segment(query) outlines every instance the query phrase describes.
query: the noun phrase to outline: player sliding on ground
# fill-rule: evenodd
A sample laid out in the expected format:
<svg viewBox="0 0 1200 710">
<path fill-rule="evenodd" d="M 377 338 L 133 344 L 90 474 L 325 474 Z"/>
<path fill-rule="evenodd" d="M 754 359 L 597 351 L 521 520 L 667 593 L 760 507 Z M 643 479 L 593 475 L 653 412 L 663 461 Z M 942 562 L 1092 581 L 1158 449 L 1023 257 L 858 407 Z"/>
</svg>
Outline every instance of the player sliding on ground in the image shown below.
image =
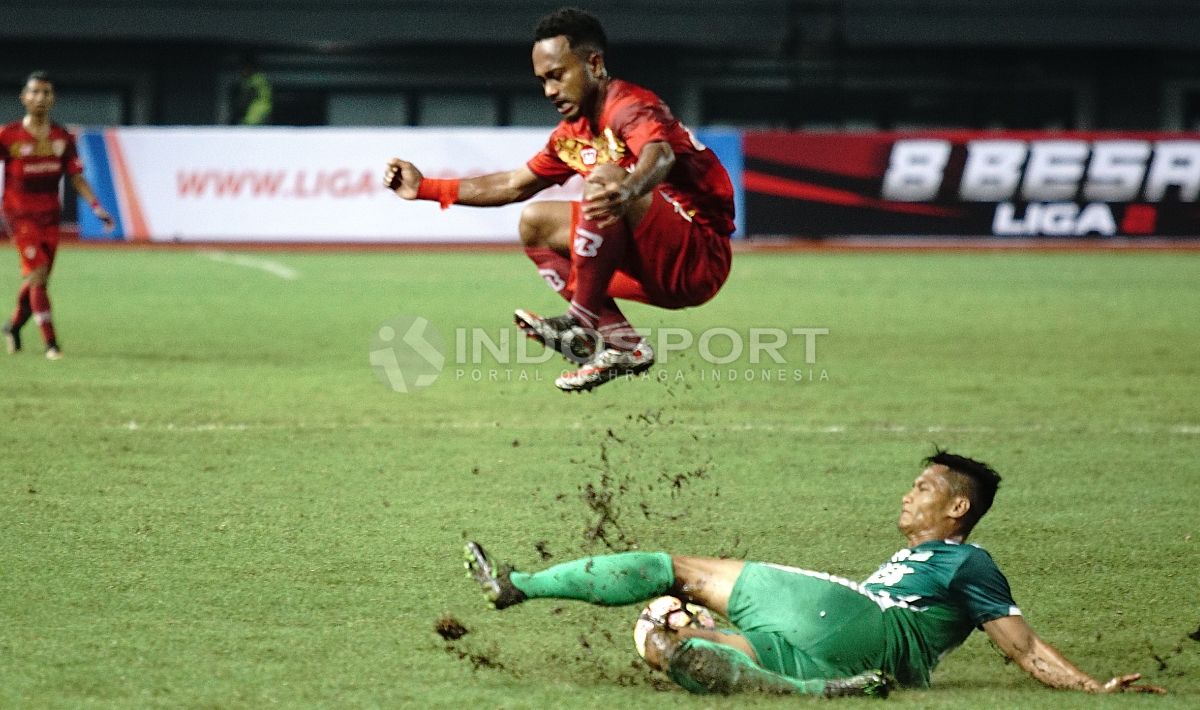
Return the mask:
<svg viewBox="0 0 1200 710">
<path fill-rule="evenodd" d="M 527 575 L 495 563 L 476 542 L 466 544 L 467 568 L 497 610 L 536 598 L 575 599 L 601 605 L 634 604 L 668 594 L 723 614 L 736 628 L 736 633 L 697 628 L 654 627 L 645 637 L 645 660 L 690 691 L 726 693 L 751 690 L 821 695 L 886 694 L 892 678 L 904 687 L 929 686 L 931 672 L 942 656 L 962 643 L 974 628 L 982 628 L 1005 655 L 1046 686 L 1098 693 L 1135 692 L 1164 693 L 1164 688 L 1136 684 L 1141 674 L 1121 675 L 1102 683 L 1080 670 L 1031 630 L 1012 598 L 1007 581 L 987 552 L 964 541 L 991 504 L 1001 478 L 986 464 L 940 450 L 925 460 L 926 466 L 902 500 L 898 527 L 909 543 L 860 584 L 821 573 L 770 564 L 641 552 L 631 552 L 580 559 Z"/>
<path fill-rule="evenodd" d="M 571 304 L 564 315 L 546 318 L 522 309 L 515 312 L 516 325 L 531 338 L 558 352 L 581 367 L 556 379 L 555 385 L 565 391 L 585 391 L 620 376 L 640 373 L 653 366 L 654 354 L 626 319 L 613 298 L 629 299 L 671 309 L 697 306 L 713 298 L 728 276 L 731 258 L 729 236 L 734 228 L 733 189 L 728 175 L 713 153 L 698 142 L 653 92 L 610 76 L 605 65 L 606 35 L 597 18 L 581 10 L 566 7 L 544 17 L 536 27 L 532 66 L 545 94 L 563 118 L 543 149 L 524 166 L 512 171 L 457 180 L 426 179 L 414 165 L 401 159 L 390 160 L 384 183 L 405 199 L 424 199 L 475 206 L 496 206 L 521 201 L 578 173 L 586 177 L 583 202 L 536 201 L 523 210 L 519 225 L 520 241 L 545 282 Z"/>
</svg>

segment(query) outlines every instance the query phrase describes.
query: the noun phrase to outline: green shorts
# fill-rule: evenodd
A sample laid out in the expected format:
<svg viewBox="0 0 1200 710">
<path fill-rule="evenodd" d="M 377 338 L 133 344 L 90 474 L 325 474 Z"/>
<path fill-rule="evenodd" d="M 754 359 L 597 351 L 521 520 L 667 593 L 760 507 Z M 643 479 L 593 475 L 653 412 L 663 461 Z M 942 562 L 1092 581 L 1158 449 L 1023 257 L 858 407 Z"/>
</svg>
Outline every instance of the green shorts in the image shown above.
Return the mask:
<svg viewBox="0 0 1200 710">
<path fill-rule="evenodd" d="M 753 647 L 763 668 L 793 677 L 805 679 L 845 677 L 883 666 L 886 653 L 886 625 L 881 607 L 852 582 L 825 574 L 769 564 L 748 562 L 734 585 L 728 604 L 729 619 Z"/>
</svg>

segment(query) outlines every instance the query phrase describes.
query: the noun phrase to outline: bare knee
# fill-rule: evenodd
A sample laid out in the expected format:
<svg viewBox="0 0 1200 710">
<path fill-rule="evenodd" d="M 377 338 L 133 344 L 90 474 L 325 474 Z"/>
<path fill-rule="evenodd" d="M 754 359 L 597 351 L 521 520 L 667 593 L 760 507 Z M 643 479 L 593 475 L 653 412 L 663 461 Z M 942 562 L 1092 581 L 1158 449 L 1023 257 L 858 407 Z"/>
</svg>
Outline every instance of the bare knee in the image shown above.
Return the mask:
<svg viewBox="0 0 1200 710">
<path fill-rule="evenodd" d="M 570 203 L 544 201 L 530 203 L 523 208 L 519 220 L 518 231 L 522 245 L 527 248 L 549 248 L 561 251 L 566 250 L 569 236 L 571 213 Z"/>
<path fill-rule="evenodd" d="M 646 663 L 656 670 L 666 672 L 669 666 L 670 660 L 675 651 L 683 640 L 679 634 L 664 627 L 656 627 L 647 632 L 644 656 Z"/>
<path fill-rule="evenodd" d="M 671 591 L 681 598 L 704 606 L 723 615 L 727 615 L 729 599 L 734 586 L 744 567 L 745 563 L 739 560 L 678 556 L 672 556 L 672 562 L 675 581 Z"/>
<path fill-rule="evenodd" d="M 27 278 L 28 283 L 32 286 L 44 286 L 47 284 L 49 276 L 49 268 L 44 266 L 35 269 L 31 271 Z"/>
<path fill-rule="evenodd" d="M 602 163 L 594 168 L 588 176 L 587 181 L 592 182 L 606 183 L 613 182 L 619 182 L 628 177 L 628 172 L 615 163 Z"/>
</svg>

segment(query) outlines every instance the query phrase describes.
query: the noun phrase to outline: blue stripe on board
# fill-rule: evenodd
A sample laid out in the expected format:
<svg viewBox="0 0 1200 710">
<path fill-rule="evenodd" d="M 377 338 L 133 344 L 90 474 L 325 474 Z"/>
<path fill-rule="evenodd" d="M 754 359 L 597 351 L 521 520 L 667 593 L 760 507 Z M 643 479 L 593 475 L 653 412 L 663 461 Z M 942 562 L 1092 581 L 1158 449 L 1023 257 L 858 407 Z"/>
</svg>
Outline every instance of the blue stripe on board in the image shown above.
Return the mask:
<svg viewBox="0 0 1200 710">
<path fill-rule="evenodd" d="M 733 129 L 701 129 L 696 132 L 697 139 L 713 151 L 727 170 L 735 191 L 735 222 L 736 226 L 735 237 L 745 237 L 745 192 L 743 183 L 744 161 L 741 132 Z"/>
<path fill-rule="evenodd" d="M 84 174 L 101 204 L 113 217 L 117 224 L 112 233 L 105 233 L 103 223 L 93 215 L 90 205 L 84 200 L 78 197 L 78 221 L 81 238 L 100 240 L 124 240 L 124 232 L 113 177 L 111 173 L 103 132 L 99 130 L 86 130 L 79 136 L 78 146 L 84 165 Z"/>
</svg>

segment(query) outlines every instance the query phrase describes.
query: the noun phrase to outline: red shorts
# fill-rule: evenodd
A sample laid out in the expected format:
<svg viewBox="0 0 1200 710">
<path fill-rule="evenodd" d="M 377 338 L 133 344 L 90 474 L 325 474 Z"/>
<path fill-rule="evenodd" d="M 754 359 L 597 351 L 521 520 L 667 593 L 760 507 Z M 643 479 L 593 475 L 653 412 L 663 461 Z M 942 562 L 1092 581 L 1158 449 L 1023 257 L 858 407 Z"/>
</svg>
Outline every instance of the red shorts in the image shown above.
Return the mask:
<svg viewBox="0 0 1200 710">
<path fill-rule="evenodd" d="M 16 216 L 10 216 L 6 218 L 13 242 L 19 252 L 22 275 L 27 276 L 36 269 L 43 267 L 52 267 L 59 241 L 59 215 Z"/>
<path fill-rule="evenodd" d="M 641 302 L 667 309 L 676 309 L 701 305 L 714 297 L 728 277 L 732 258 L 730 240 L 695 222 L 676 204 L 654 191 L 649 209 L 632 235 L 632 247 L 610 281 L 607 296 Z M 571 231 L 573 235 L 581 216 L 581 204 L 573 201 Z M 574 292 L 575 267 L 573 262 L 568 288 Z"/>
</svg>

